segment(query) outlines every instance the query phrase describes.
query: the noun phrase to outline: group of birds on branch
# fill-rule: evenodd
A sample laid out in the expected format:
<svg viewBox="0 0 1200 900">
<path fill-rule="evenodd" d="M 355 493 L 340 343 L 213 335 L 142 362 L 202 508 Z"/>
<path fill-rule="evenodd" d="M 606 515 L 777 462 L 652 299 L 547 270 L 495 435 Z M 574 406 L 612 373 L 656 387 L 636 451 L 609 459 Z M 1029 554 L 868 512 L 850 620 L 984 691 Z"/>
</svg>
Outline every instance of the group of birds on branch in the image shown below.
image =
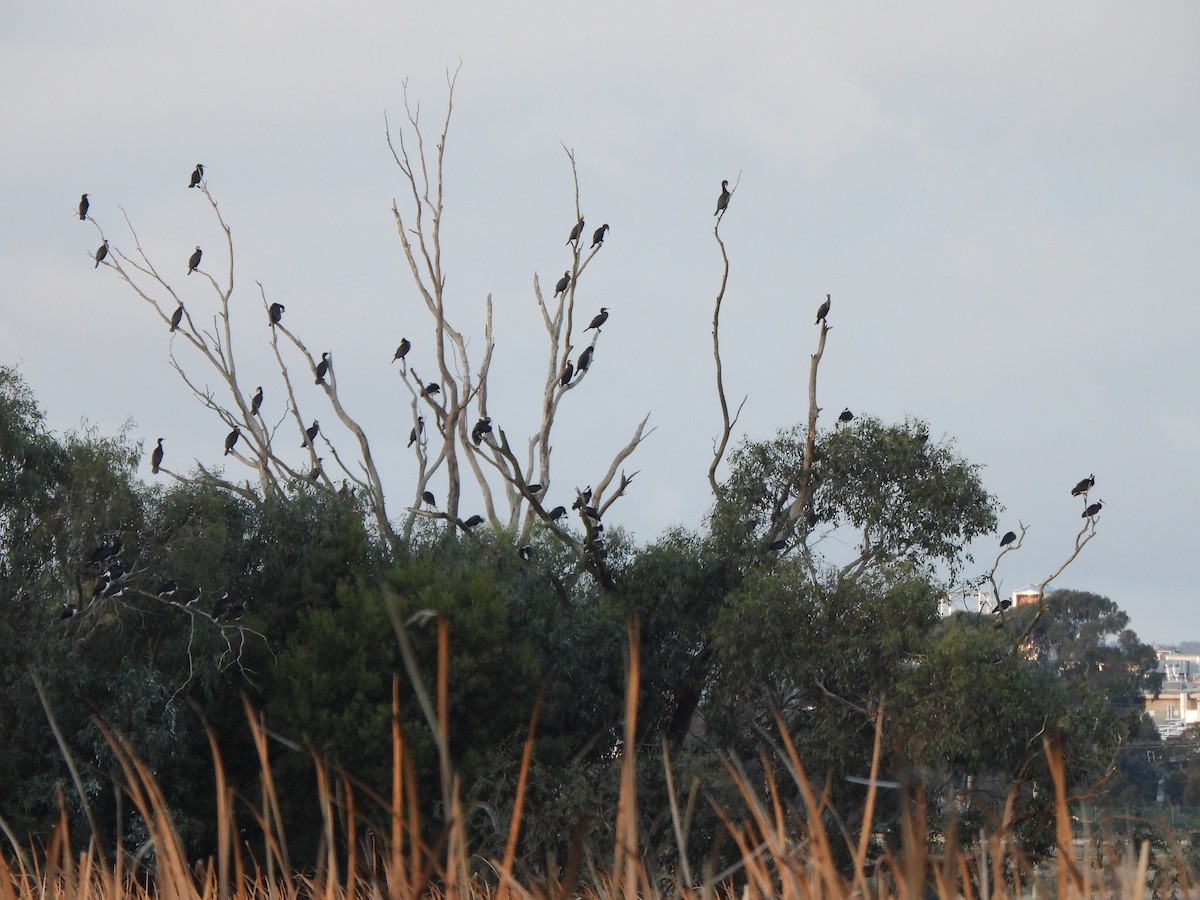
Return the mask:
<svg viewBox="0 0 1200 900">
<path fill-rule="evenodd" d="M 127 580 L 130 574 L 119 558 L 125 546 L 119 537 L 110 541 L 106 536 L 94 550 L 87 562 L 87 570 L 100 572 L 90 597 L 92 602 L 123 597 L 127 586 Z M 203 589 L 198 586 L 188 590 L 181 589 L 175 579 L 169 579 L 162 582 L 153 595 L 161 599 L 176 602 L 188 608 L 195 608 L 203 596 Z M 224 590 L 208 615 L 215 622 L 235 622 L 244 618 L 248 609 L 248 601 L 231 601 L 228 592 Z M 81 613 L 75 604 L 63 603 L 59 619 L 71 619 Z"/>
<path fill-rule="evenodd" d="M 198 269 L 202 257 L 202 250 L 198 244 L 188 260 L 187 275 Z M 194 188 L 199 186 L 204 175 L 204 165 L 197 163 L 190 177 L 188 188 Z M 79 219 L 83 221 L 87 219 L 90 206 L 89 193 L 82 193 L 78 206 Z M 98 268 L 108 255 L 109 249 L 108 241 L 104 240 L 102 244 L 94 253 L 94 268 Z M 171 332 L 175 331 L 182 313 L 182 305 L 172 320 Z"/>
<path fill-rule="evenodd" d="M 1088 503 L 1088 494 L 1095 484 L 1095 477 L 1093 472 L 1078 482 L 1070 491 L 1072 497 L 1083 497 L 1085 505 L 1081 517 L 1093 520 L 1102 510 L 1103 502 L 1099 500 Z M 1017 540 L 1018 536 L 1016 532 L 1009 530 L 1000 538 L 1000 548 L 1011 547 Z M 992 612 L 999 614 L 1011 606 L 1011 600 L 1006 599 L 998 602 Z M 1017 549 L 1015 546 L 1010 549 Z"/>
</svg>

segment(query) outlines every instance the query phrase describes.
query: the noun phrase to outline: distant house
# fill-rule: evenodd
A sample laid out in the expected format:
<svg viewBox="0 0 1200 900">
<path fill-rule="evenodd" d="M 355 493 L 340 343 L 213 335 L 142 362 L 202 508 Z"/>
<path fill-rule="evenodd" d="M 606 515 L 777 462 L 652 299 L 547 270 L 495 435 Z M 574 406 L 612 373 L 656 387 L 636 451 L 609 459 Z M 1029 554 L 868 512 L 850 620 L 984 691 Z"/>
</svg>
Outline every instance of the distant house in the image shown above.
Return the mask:
<svg viewBox="0 0 1200 900">
<path fill-rule="evenodd" d="M 1157 672 L 1162 676 L 1162 685 L 1157 693 L 1147 692 L 1145 696 L 1145 708 L 1162 737 L 1169 737 L 1180 733 L 1186 726 L 1200 723 L 1200 654 L 1180 654 L 1175 648 L 1155 646 L 1155 650 L 1158 661 Z"/>
</svg>

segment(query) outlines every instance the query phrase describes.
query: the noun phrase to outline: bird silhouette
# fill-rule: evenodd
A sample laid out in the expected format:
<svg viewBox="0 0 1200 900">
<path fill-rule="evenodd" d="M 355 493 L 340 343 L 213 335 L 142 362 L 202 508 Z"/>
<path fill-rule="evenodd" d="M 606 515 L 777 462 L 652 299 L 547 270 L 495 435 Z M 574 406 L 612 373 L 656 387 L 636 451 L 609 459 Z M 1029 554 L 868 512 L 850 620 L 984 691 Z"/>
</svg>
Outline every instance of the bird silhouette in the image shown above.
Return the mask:
<svg viewBox="0 0 1200 900">
<path fill-rule="evenodd" d="M 319 432 L 319 423 L 315 418 L 312 424 L 309 428 L 305 429 L 305 440 L 302 441 L 301 447 L 311 446 L 313 441 Z"/>
<path fill-rule="evenodd" d="M 87 214 L 90 204 L 88 198 L 88 193 L 83 193 L 78 208 L 79 220 L 86 220 Z"/>
<path fill-rule="evenodd" d="M 157 445 L 152 453 L 151 460 L 151 470 L 152 474 L 158 474 L 160 466 L 162 462 L 164 453 L 163 446 L 163 438 L 157 438 Z"/>
<path fill-rule="evenodd" d="M 225 448 L 224 455 L 229 455 L 239 439 L 241 435 L 240 428 L 235 426 L 233 430 L 228 434 L 225 443 Z"/>
<path fill-rule="evenodd" d="M 1003 547 L 1014 542 L 1017 536 L 1014 531 L 1008 531 L 1001 539 L 1000 546 Z"/>
<path fill-rule="evenodd" d="M 854 417 L 854 415 L 847 406 L 838 416 L 838 422 L 845 423 L 852 421 Z"/>
<path fill-rule="evenodd" d="M 402 338 L 393 358 L 393 362 L 397 360 L 403 360 L 411 348 L 411 342 L 406 338 Z"/>
<path fill-rule="evenodd" d="M 462 523 L 465 529 L 470 529 L 475 527 L 484 521 L 482 516 L 477 514 L 473 515 Z"/>
<path fill-rule="evenodd" d="M 194 188 L 198 186 L 204 174 L 204 165 L 197 163 L 190 179 L 189 188 Z"/>
<path fill-rule="evenodd" d="M 577 241 L 583 232 L 584 226 L 584 219 L 581 217 L 577 223 L 572 229 L 568 241 L 565 243 L 570 244 Z"/>
<path fill-rule="evenodd" d="M 560 385 L 564 387 L 569 384 L 574 374 L 574 365 L 569 359 L 565 365 L 560 381 Z"/>
<path fill-rule="evenodd" d="M 589 369 L 594 350 L 594 346 L 589 346 L 584 349 L 579 358 L 576 367 L 577 372 L 581 374 L 585 372 Z"/>
<path fill-rule="evenodd" d="M 258 414 L 263 400 L 263 390 L 261 386 L 258 386 L 251 400 L 251 416 Z"/>
<path fill-rule="evenodd" d="M 722 180 L 722 190 L 718 200 L 716 211 L 714 215 L 720 216 L 727 208 L 732 194 L 728 191 L 728 180 Z"/>
<path fill-rule="evenodd" d="M 418 417 L 417 423 L 410 432 L 409 440 L 407 446 L 410 447 L 418 440 L 419 436 L 423 433 L 424 419 L 423 417 Z"/>
<path fill-rule="evenodd" d="M 105 259 L 108 253 L 108 241 L 104 240 L 103 244 L 97 249 L 94 255 L 95 263 L 94 268 L 98 268 L 99 264 Z"/>
<path fill-rule="evenodd" d="M 563 294 L 567 289 L 571 281 L 571 278 L 569 270 L 564 272 L 564 276 L 558 280 L 555 290 L 554 298 L 557 298 L 559 294 Z"/>
<path fill-rule="evenodd" d="M 188 275 L 189 275 L 198 268 L 202 257 L 202 249 L 197 245 L 192 255 L 190 256 L 188 264 Z"/>
<path fill-rule="evenodd" d="M 170 332 L 175 332 L 182 320 L 184 309 L 182 302 L 179 302 L 176 309 L 172 315 L 170 322 Z"/>
<path fill-rule="evenodd" d="M 328 352 L 323 352 L 320 360 L 315 369 L 316 378 L 314 383 L 319 384 L 324 384 L 324 379 L 329 369 Z"/>
<path fill-rule="evenodd" d="M 831 296 L 827 294 L 826 300 L 821 304 L 817 312 L 816 320 L 814 324 L 824 322 L 830 310 L 831 304 Z"/>
<path fill-rule="evenodd" d="M 593 239 L 593 243 L 590 249 L 593 249 L 603 244 L 606 232 L 610 229 L 608 224 L 604 224 L 594 232 Z"/>
<path fill-rule="evenodd" d="M 588 326 L 584 329 L 585 331 L 594 329 L 599 330 L 603 324 L 608 320 L 608 309 L 605 307 L 601 307 L 601 311 L 595 316 L 593 318 Z"/>
<path fill-rule="evenodd" d="M 1103 501 L 1096 501 L 1088 506 L 1080 516 L 1086 518 L 1091 518 L 1099 514 L 1103 505 Z"/>
<path fill-rule="evenodd" d="M 1075 496 L 1086 495 L 1091 488 L 1095 483 L 1094 473 L 1079 481 L 1071 490 L 1071 496 Z"/>
<path fill-rule="evenodd" d="M 273 326 L 279 323 L 285 310 L 285 305 L 274 301 L 269 308 L 269 324 Z"/>
</svg>

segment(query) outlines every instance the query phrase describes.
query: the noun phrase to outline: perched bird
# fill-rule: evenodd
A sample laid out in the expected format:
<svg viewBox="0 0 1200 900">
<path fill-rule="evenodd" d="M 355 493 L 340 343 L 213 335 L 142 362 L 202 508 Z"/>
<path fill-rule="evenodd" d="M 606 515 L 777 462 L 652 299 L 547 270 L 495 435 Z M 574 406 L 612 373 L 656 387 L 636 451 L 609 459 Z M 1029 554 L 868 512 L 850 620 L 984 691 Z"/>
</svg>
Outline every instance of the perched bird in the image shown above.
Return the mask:
<svg viewBox="0 0 1200 900">
<path fill-rule="evenodd" d="M 578 495 L 572 506 L 572 509 L 580 509 L 590 503 L 593 493 L 590 485 L 582 491 L 578 492 Z"/>
<path fill-rule="evenodd" d="M 714 215 L 721 215 L 726 209 L 730 201 L 731 195 L 728 189 L 728 180 L 722 180 L 722 191 L 718 200 L 716 211 Z"/>
<path fill-rule="evenodd" d="M 1086 495 L 1095 482 L 1093 473 L 1078 482 L 1071 490 L 1071 496 L 1075 496 Z"/>
<path fill-rule="evenodd" d="M 62 610 L 58 618 L 65 620 L 73 617 L 78 613 L 78 609 L 72 604 L 63 603 L 62 606 Z"/>
<path fill-rule="evenodd" d="M 328 352 L 323 352 L 320 361 L 316 366 L 315 371 L 316 378 L 314 383 L 319 384 L 324 384 L 324 379 L 329 369 Z"/>
<path fill-rule="evenodd" d="M 594 350 L 594 346 L 587 346 L 581 354 L 577 363 L 576 369 L 579 374 L 586 372 L 590 366 Z"/>
<path fill-rule="evenodd" d="M 158 589 L 156 593 L 158 597 L 171 597 L 177 592 L 178 586 L 176 581 L 172 579 L 164 582 Z"/>
<path fill-rule="evenodd" d="M 569 384 L 574 374 L 574 366 L 572 362 L 568 360 L 565 365 L 560 381 L 560 385 L 565 387 Z"/>
<path fill-rule="evenodd" d="M 436 507 L 436 502 L 435 495 L 430 491 L 427 490 L 422 493 L 422 501 L 431 507 Z"/>
<path fill-rule="evenodd" d="M 572 229 L 568 241 L 565 243 L 570 244 L 579 240 L 584 228 L 584 220 L 582 217 Z"/>
<path fill-rule="evenodd" d="M 217 601 L 213 608 L 211 615 L 212 620 L 217 621 L 227 616 L 229 612 L 231 605 L 228 592 L 226 590 Z"/>
<path fill-rule="evenodd" d="M 1000 541 L 1001 548 L 1015 542 L 1017 536 L 1014 531 L 1007 531 Z"/>
<path fill-rule="evenodd" d="M 440 391 L 440 385 L 436 382 L 431 382 L 422 389 L 422 396 L 428 398 L 439 393 Z"/>
<path fill-rule="evenodd" d="M 104 572 L 104 576 L 111 581 L 118 581 L 123 580 L 128 571 L 119 560 L 114 560 Z"/>
<path fill-rule="evenodd" d="M 590 249 L 593 249 L 598 246 L 602 245 L 605 237 L 605 233 L 609 230 L 609 224 L 604 224 L 594 232 L 593 239 L 593 243 Z"/>
<path fill-rule="evenodd" d="M 170 322 L 170 332 L 175 332 L 182 320 L 184 309 L 182 302 L 181 301 L 172 315 Z"/>
<path fill-rule="evenodd" d="M 232 621 L 237 621 L 242 619 L 247 614 L 249 601 L 241 601 L 232 605 L 227 616 L 227 620 Z"/>
<path fill-rule="evenodd" d="M 831 302 L 831 296 L 827 294 L 826 300 L 821 304 L 817 312 L 817 317 L 814 324 L 824 322 L 830 310 Z"/>
<path fill-rule="evenodd" d="M 318 458 L 316 464 L 313 469 L 309 472 L 308 477 L 309 480 L 314 482 L 318 481 L 322 472 L 321 465 L 323 458 Z"/>
<path fill-rule="evenodd" d="M 846 423 L 852 421 L 854 417 L 854 415 L 849 408 L 845 408 L 839 415 L 838 420 L 839 422 Z"/>
<path fill-rule="evenodd" d="M 123 596 L 124 586 L 117 581 L 108 581 L 105 586 L 100 595 L 100 597 L 114 599 Z"/>
<path fill-rule="evenodd" d="M 410 447 L 415 443 L 423 432 L 424 421 L 424 417 L 418 417 L 417 423 L 410 432 L 409 440 L 407 446 Z"/>
<path fill-rule="evenodd" d="M 163 445 L 163 438 L 157 438 L 157 447 L 152 451 L 151 462 L 151 470 L 152 474 L 158 474 L 160 466 L 162 462 L 164 453 Z"/>
<path fill-rule="evenodd" d="M 83 193 L 78 208 L 78 212 L 80 220 L 86 220 L 87 214 L 90 204 L 88 198 L 88 193 Z"/>
<path fill-rule="evenodd" d="M 480 445 L 484 435 L 492 432 L 491 417 L 482 417 L 475 425 L 472 430 L 472 439 L 476 447 Z"/>
<path fill-rule="evenodd" d="M 1005 599 L 998 602 L 991 613 L 996 614 L 1011 607 L 1012 603 L 1011 599 Z"/>
<path fill-rule="evenodd" d="M 1088 506 L 1081 515 L 1081 517 L 1090 518 L 1099 514 L 1102 508 L 1102 501 L 1096 501 Z"/>
<path fill-rule="evenodd" d="M 198 268 L 202 257 L 202 249 L 197 245 L 194 252 L 189 259 L 188 266 L 188 275 L 189 275 Z"/>
<path fill-rule="evenodd" d="M 269 308 L 269 323 L 272 327 L 281 321 L 282 315 L 285 310 L 285 305 L 274 301 Z"/>
<path fill-rule="evenodd" d="M 94 268 L 98 268 L 99 264 L 105 259 L 108 253 L 108 242 L 106 239 L 101 246 L 96 251 L 94 255 L 95 263 Z"/>
<path fill-rule="evenodd" d="M 518 554 L 522 560 L 529 561 L 532 557 L 532 550 L 530 546 L 524 546 L 518 549 Z"/>
<path fill-rule="evenodd" d="M 583 508 L 584 513 L 590 518 L 598 521 L 601 517 L 599 511 L 594 507 L 589 505 Z"/>
<path fill-rule="evenodd" d="M 185 606 L 192 606 L 198 602 L 202 595 L 202 587 L 197 587 L 189 591 L 185 601 Z"/>
<path fill-rule="evenodd" d="M 342 487 L 338 491 L 339 496 L 344 499 L 352 499 L 355 495 L 357 489 L 351 487 L 347 479 L 343 479 Z"/>
<path fill-rule="evenodd" d="M 769 550 L 776 552 L 780 552 L 786 549 L 788 545 L 787 539 L 780 539 L 771 543 L 768 547 Z"/>
<path fill-rule="evenodd" d="M 550 511 L 548 512 L 547 517 L 552 521 L 560 518 L 566 514 L 566 509 L 564 506 L 560 505 L 555 507 Z"/>
<path fill-rule="evenodd" d="M 118 541 L 111 543 L 105 539 L 94 551 L 90 559 L 90 563 L 98 564 L 119 555 L 123 547 L 122 541 Z"/>
<path fill-rule="evenodd" d="M 311 446 L 313 441 L 319 432 L 319 423 L 315 418 L 313 424 L 304 431 L 306 437 L 302 442 L 301 447 Z"/>
<path fill-rule="evenodd" d="M 554 297 L 557 298 L 559 294 L 565 293 L 571 281 L 571 276 L 569 270 L 564 272 L 564 276 L 558 280 L 555 290 Z"/>
<path fill-rule="evenodd" d="M 543 485 L 539 483 L 535 483 L 527 486 L 527 490 L 531 495 L 535 495 L 539 493 L 543 490 Z"/>
<path fill-rule="evenodd" d="M 204 174 L 204 166 L 201 164 L 197 164 L 190 178 L 189 188 L 194 188 L 198 186 Z"/>
<path fill-rule="evenodd" d="M 225 443 L 225 448 L 224 455 L 229 455 L 237 442 L 241 435 L 240 428 L 235 426 L 233 430 L 228 434 Z"/>
<path fill-rule="evenodd" d="M 393 358 L 393 362 L 397 360 L 403 360 L 411 348 L 411 342 L 406 338 L 402 338 Z"/>
<path fill-rule="evenodd" d="M 480 524 L 484 521 L 482 516 L 477 514 L 472 516 L 463 522 L 463 527 L 466 529 L 470 529 Z"/>
<path fill-rule="evenodd" d="M 258 386 L 255 393 L 251 399 L 251 416 L 258 414 L 263 400 L 263 390 L 261 386 Z"/>
<path fill-rule="evenodd" d="M 601 326 L 608 320 L 608 311 L 606 307 L 601 307 L 601 311 L 595 316 L 593 318 L 588 326 L 584 330 L 591 330 L 593 329 L 600 330 Z"/>
</svg>

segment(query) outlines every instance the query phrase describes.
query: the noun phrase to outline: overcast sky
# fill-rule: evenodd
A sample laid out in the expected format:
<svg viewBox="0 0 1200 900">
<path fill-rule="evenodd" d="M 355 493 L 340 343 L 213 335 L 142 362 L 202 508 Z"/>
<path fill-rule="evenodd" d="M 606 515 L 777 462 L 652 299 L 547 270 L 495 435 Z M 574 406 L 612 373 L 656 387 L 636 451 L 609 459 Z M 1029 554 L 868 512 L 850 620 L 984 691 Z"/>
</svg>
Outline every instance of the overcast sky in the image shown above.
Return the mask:
<svg viewBox="0 0 1200 900">
<path fill-rule="evenodd" d="M 219 462 L 225 428 L 193 401 L 167 365 L 168 335 L 110 270 L 92 268 L 98 232 L 71 215 L 82 191 L 112 243 L 132 251 L 119 206 L 129 214 L 148 252 L 190 304 L 212 303 L 202 284 L 181 277 L 196 243 L 217 260 L 220 234 L 202 197 L 185 186 L 197 161 L 235 236 L 240 360 L 248 384 L 274 384 L 256 280 L 310 346 L 333 350 L 344 401 L 368 426 L 400 506 L 412 490 L 405 398 L 388 363 L 401 335 L 411 338 L 417 367 L 432 370 L 428 321 L 407 273 L 389 207 L 405 190 L 384 141 L 383 117 L 401 118 L 404 79 L 432 129 L 444 114 L 446 68 L 462 64 L 448 146 L 444 248 L 448 305 L 479 353 L 484 296 L 495 297 L 497 351 L 490 409 L 511 434 L 524 428 L 547 362 L 531 279 L 551 284 L 571 262 L 563 244 L 575 216 L 570 170 L 560 142 L 576 151 L 587 232 L 607 221 L 612 231 L 576 295 L 583 315 L 610 308 L 592 372 L 564 406 L 553 448 L 558 489 L 594 482 L 646 412 L 657 429 L 627 467 L 642 472 L 612 516 L 645 543 L 673 524 L 699 527 L 710 500 L 705 475 L 719 421 L 708 332 L 721 266 L 711 227 L 721 179 L 742 179 L 721 229 L 733 263 L 723 316 L 726 382 L 732 399 L 748 396 L 738 436 L 762 438 L 802 419 L 815 307 L 832 293 L 832 329 L 819 384 L 825 425 L 844 407 L 893 421 L 917 415 L 974 462 L 1004 506 L 1000 530 L 1029 525 L 1025 546 L 1002 571 L 1005 592 L 1045 579 L 1067 554 L 1081 518 L 1069 487 L 1092 471 L 1105 506 L 1099 535 L 1059 583 L 1114 598 L 1146 641 L 1200 639 L 1193 564 L 1200 412 L 1200 251 L 1200 5 L 1093 2 L 976 4 L 656 3 L 251 3 L 13 2 L 0 37 L 0 363 L 17 365 L 60 433 L 87 423 L 113 434 L 127 422 L 148 450 L 161 435 L 173 466 Z M 304 402 L 342 440 L 315 390 Z M 995 541 L 974 548 L 990 562 Z"/>
</svg>

